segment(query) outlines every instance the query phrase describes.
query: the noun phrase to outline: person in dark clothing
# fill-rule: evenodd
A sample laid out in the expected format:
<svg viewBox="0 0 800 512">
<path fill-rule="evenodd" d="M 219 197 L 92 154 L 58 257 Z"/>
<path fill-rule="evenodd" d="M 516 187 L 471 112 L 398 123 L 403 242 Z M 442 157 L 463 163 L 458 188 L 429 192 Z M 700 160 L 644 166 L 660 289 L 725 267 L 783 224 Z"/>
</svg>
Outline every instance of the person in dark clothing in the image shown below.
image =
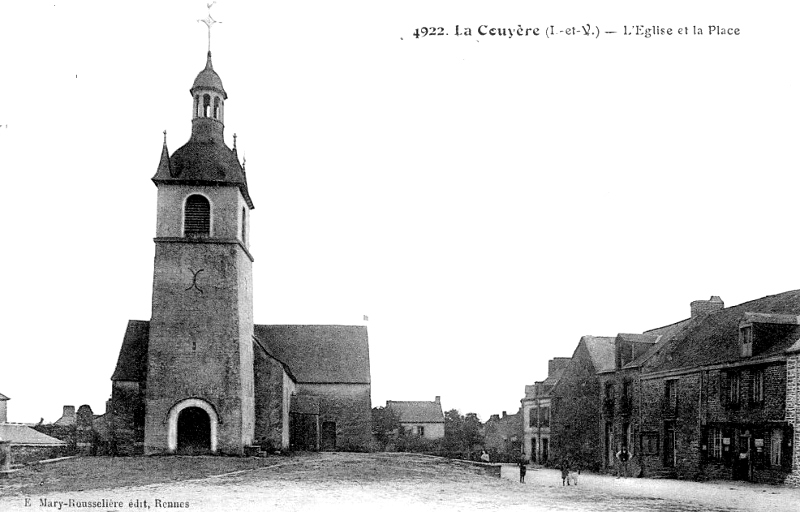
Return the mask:
<svg viewBox="0 0 800 512">
<path fill-rule="evenodd" d="M 520 483 L 525 483 L 525 477 L 527 470 L 526 463 L 524 459 L 520 457 L 519 464 L 519 479 Z"/>
<path fill-rule="evenodd" d="M 562 479 L 562 486 L 567 485 L 569 485 L 567 478 L 569 474 L 570 468 L 569 462 L 565 460 L 562 460 L 560 464 L 561 475 Z"/>
<path fill-rule="evenodd" d="M 622 478 L 627 478 L 628 468 L 628 463 L 630 456 L 627 447 L 623 446 L 620 452 L 617 453 L 616 456 L 619 461 L 619 469 L 617 478 L 624 477 Z"/>
</svg>

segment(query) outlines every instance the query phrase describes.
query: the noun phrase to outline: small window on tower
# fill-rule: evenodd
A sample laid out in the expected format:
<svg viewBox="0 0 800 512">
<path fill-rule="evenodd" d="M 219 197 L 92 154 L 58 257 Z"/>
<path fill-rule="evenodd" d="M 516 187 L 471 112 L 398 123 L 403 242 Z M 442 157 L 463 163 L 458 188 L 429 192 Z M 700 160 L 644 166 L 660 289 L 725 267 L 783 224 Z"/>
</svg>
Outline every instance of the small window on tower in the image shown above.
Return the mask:
<svg viewBox="0 0 800 512">
<path fill-rule="evenodd" d="M 203 97 L 203 117 L 210 117 L 211 115 L 211 99 L 210 95 L 206 94 Z"/>
<path fill-rule="evenodd" d="M 242 208 L 242 227 L 241 234 L 242 242 L 246 244 L 246 212 L 245 208 Z"/>
<path fill-rule="evenodd" d="M 190 237 L 205 236 L 210 236 L 210 203 L 204 196 L 195 194 L 187 198 L 185 206 L 184 217 L 184 236 Z"/>
<path fill-rule="evenodd" d="M 219 119 L 220 99 L 219 97 L 215 97 L 214 100 L 214 104 L 213 115 L 214 119 Z"/>
<path fill-rule="evenodd" d="M 196 95 L 194 99 L 194 117 L 198 117 L 200 116 L 199 103 L 199 95 Z"/>
</svg>

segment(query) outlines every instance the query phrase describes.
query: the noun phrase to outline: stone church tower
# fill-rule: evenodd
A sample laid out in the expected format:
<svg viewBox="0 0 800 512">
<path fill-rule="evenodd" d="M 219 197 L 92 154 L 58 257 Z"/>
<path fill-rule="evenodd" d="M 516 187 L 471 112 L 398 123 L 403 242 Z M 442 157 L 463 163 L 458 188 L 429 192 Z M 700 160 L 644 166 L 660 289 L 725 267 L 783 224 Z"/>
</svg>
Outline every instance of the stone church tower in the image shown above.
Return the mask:
<svg viewBox="0 0 800 512">
<path fill-rule="evenodd" d="M 214 71 L 209 50 L 205 68 L 198 74 L 190 90 L 192 101 L 192 132 L 189 141 L 170 157 L 165 139 L 159 166 L 153 180 L 158 189 L 152 310 L 147 348 L 146 386 L 144 390 L 144 453 L 187 451 L 240 454 L 253 442 L 255 423 L 253 350 L 252 257 L 248 249 L 248 216 L 253 207 L 248 191 L 245 172 L 238 159 L 235 142 L 232 150 L 226 145 L 223 136 L 226 93 L 219 75 Z"/>
<path fill-rule="evenodd" d="M 192 132 L 189 141 L 170 155 L 165 139 L 154 180 L 158 193 L 151 320 L 129 320 L 114 372 L 106 422 L 109 453 L 134 455 L 165 453 L 246 455 L 291 450 L 368 450 L 371 445 L 371 383 L 368 336 L 366 326 L 340 325 L 254 325 L 252 267 L 253 259 L 249 251 L 249 214 L 253 208 L 244 171 L 237 154 L 235 136 L 232 150 L 224 142 L 224 118 L 227 95 L 220 78 L 214 70 L 209 51 L 205 68 L 198 74 L 191 88 Z"/>
</svg>

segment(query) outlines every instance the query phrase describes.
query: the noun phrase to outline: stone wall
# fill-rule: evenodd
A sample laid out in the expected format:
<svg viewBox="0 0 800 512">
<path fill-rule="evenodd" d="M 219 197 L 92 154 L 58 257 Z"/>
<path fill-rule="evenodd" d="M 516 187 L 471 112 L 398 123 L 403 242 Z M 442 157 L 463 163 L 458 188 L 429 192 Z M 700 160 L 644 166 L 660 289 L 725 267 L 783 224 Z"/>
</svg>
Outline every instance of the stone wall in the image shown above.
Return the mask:
<svg viewBox="0 0 800 512">
<path fill-rule="evenodd" d="M 792 435 L 791 472 L 786 479 L 786 483 L 795 486 L 800 486 L 800 353 L 793 353 L 787 358 L 786 373 L 786 405 L 785 416 L 786 420 L 793 430 Z"/>
<path fill-rule="evenodd" d="M 284 376 L 285 372 L 282 365 L 276 360 L 267 355 L 258 345 L 254 345 L 255 402 L 255 443 L 267 450 L 279 449 L 284 450 L 289 448 L 288 428 L 284 424 L 285 415 L 284 390 Z"/>
<path fill-rule="evenodd" d="M 166 420 L 171 409 L 181 401 L 190 398 L 199 399 L 211 405 L 220 419 L 217 448 L 222 453 L 243 454 L 243 447 L 253 442 L 254 424 L 251 262 L 238 244 L 187 242 L 157 243 L 153 290 L 153 315 L 150 321 L 146 396 L 145 453 L 165 452 L 168 448 L 168 426 Z"/>
<path fill-rule="evenodd" d="M 49 447 L 21 445 L 17 445 L 11 444 L 11 465 L 24 464 L 41 460 L 45 460 L 65 456 L 71 454 L 68 447 Z"/>
<path fill-rule="evenodd" d="M 320 384 L 298 383 L 297 388 L 297 394 L 316 396 L 319 400 L 319 418 L 320 424 L 330 421 L 336 422 L 336 451 L 366 451 L 370 449 L 372 440 L 371 425 L 371 400 L 369 384 Z"/>
<path fill-rule="evenodd" d="M 550 453 L 549 462 L 556 463 L 562 458 L 566 458 L 584 468 L 597 470 L 601 466 L 602 456 L 598 441 L 601 435 L 600 428 L 600 408 L 598 402 L 600 395 L 599 381 L 585 345 L 581 343 L 576 350 L 571 362 L 565 369 L 558 384 L 553 390 L 550 431 L 551 435 Z"/>
</svg>

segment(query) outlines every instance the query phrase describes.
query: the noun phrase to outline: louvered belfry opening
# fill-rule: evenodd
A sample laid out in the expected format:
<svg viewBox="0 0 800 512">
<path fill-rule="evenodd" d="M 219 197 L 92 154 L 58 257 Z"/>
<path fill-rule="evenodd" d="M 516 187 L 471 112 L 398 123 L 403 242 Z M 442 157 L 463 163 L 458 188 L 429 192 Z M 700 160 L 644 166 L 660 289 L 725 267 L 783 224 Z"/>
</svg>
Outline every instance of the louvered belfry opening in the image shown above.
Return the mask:
<svg viewBox="0 0 800 512">
<path fill-rule="evenodd" d="M 206 236 L 210 236 L 210 203 L 203 195 L 191 195 L 186 201 L 184 219 L 184 235 L 188 237 Z"/>
</svg>

